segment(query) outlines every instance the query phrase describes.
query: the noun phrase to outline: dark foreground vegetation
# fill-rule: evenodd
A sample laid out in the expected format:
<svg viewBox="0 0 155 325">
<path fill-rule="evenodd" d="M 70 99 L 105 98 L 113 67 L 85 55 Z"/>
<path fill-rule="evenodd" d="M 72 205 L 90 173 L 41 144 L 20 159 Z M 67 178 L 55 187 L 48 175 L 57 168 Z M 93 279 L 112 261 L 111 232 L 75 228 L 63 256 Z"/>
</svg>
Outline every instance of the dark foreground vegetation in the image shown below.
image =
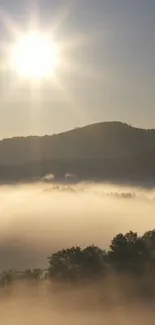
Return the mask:
<svg viewBox="0 0 155 325">
<path fill-rule="evenodd" d="M 128 292 L 127 298 L 129 301 L 131 295 L 133 300 L 133 293 L 134 291 L 134 296 L 149 299 L 155 298 L 155 230 L 144 233 L 146 234 L 140 236 L 131 231 L 125 234 L 126 235 L 120 234 L 113 238 L 108 251 L 103 250 L 93 245 L 82 249 L 79 247 L 74 247 L 66 249 L 63 249 L 51 255 L 48 259 L 49 264 L 47 270 L 36 269 L 32 270 L 18 271 L 11 270 L 1 272 L 0 277 L 1 288 L 9 288 L 13 284 L 20 283 L 24 280 L 34 280 L 36 284 L 43 280 L 49 283 L 77 286 L 98 283 L 102 288 L 104 293 L 108 285 L 112 286 L 111 290 L 116 289 L 116 282 L 117 284 L 117 290 Z"/>
</svg>

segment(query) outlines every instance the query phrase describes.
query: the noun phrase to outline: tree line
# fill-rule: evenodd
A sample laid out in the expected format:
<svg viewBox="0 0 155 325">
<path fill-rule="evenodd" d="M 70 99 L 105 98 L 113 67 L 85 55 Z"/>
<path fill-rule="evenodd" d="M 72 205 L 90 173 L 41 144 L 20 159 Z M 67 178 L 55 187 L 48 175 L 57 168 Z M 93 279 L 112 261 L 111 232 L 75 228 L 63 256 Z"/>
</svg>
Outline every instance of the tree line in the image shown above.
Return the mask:
<svg viewBox="0 0 155 325">
<path fill-rule="evenodd" d="M 85 248 L 78 247 L 78 246 L 60 250 L 52 254 L 48 259 L 48 268 L 45 270 L 38 269 L 30 270 L 26 270 L 22 272 L 12 270 L 0 272 L 0 284 L 9 283 L 14 280 L 21 279 L 42 279 L 47 278 L 62 281 L 80 282 L 81 281 L 89 281 L 100 279 L 104 279 L 111 273 L 119 275 L 131 275 L 137 277 L 142 277 L 146 275 L 155 278 L 155 230 L 146 232 L 141 237 L 135 232 L 130 231 L 125 234 L 117 234 L 112 240 L 109 249 L 105 250 L 93 245 L 88 246 Z"/>
<path fill-rule="evenodd" d="M 112 240 L 108 251 L 102 249 L 93 245 L 87 247 L 83 249 L 79 247 L 74 247 L 67 249 L 63 249 L 53 254 L 48 258 L 49 264 L 48 272 L 50 277 L 64 280 L 68 279 L 73 280 L 78 280 L 102 278 L 108 276 L 109 272 L 113 272 L 120 275 L 125 275 L 143 276 L 147 274 L 151 275 L 155 273 L 155 230 L 149 231 L 140 236 L 135 232 L 131 231 L 125 234 L 117 234 Z"/>
</svg>

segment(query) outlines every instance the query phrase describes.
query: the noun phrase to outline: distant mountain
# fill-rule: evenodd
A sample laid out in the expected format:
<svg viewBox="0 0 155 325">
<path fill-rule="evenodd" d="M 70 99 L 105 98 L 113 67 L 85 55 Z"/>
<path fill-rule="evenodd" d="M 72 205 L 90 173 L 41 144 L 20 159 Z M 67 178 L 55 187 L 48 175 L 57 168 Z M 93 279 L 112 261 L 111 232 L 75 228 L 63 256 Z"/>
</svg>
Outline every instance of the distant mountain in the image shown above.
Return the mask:
<svg viewBox="0 0 155 325">
<path fill-rule="evenodd" d="M 155 177 L 155 130 L 148 130 L 135 128 L 120 122 L 103 122 L 79 128 L 55 135 L 39 137 L 35 136 L 10 138 L 0 141 L 0 179 L 16 179 L 32 177 L 40 177 L 48 173 L 53 173 L 60 177 L 67 173 L 75 173 L 80 179 L 124 177 Z"/>
<path fill-rule="evenodd" d="M 0 141 L 0 164 L 10 165 L 44 161 L 51 159 L 77 159 L 100 158 L 114 158 L 136 154 L 146 151 L 155 149 L 155 130 L 147 130 L 135 128 L 120 122 L 104 122 L 86 126 L 62 133 L 56 135 L 39 137 L 35 136 L 10 138 Z"/>
</svg>

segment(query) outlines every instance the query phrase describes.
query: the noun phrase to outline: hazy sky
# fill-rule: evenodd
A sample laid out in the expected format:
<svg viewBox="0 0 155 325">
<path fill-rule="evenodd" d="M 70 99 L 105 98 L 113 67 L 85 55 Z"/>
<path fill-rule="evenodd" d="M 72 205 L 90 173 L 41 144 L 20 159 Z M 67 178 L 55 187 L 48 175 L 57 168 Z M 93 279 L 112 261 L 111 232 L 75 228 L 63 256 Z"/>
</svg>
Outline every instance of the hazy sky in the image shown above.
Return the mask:
<svg viewBox="0 0 155 325">
<path fill-rule="evenodd" d="M 148 127 L 155 127 L 155 0 L 44 0 L 37 1 L 23 0 L 0 0 L 0 7 L 2 11 L 0 15 L 0 54 L 3 49 L 3 44 L 10 36 L 3 19 L 3 12 L 7 13 L 8 17 L 17 24 L 19 29 L 24 29 L 28 23 L 33 10 L 31 3 L 36 3 L 42 28 L 49 28 L 53 34 L 56 42 L 65 43 L 65 50 L 63 54 L 62 63 L 57 72 L 57 78 L 59 82 L 59 88 L 52 79 L 38 90 L 34 85 L 31 89 L 29 83 L 16 83 L 15 78 L 5 71 L 0 71 L 0 138 L 17 135 L 38 134 L 49 134 L 76 127 L 81 125 L 99 121 L 114 120 L 121 120 L 137 126 Z"/>
</svg>

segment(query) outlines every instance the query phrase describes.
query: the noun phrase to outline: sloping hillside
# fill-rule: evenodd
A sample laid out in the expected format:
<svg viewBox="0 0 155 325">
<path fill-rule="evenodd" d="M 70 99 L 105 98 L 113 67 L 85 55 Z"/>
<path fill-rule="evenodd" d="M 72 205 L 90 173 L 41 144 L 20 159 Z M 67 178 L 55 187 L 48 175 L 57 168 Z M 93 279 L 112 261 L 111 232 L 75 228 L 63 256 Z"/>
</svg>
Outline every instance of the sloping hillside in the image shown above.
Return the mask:
<svg viewBox="0 0 155 325">
<path fill-rule="evenodd" d="M 151 151 L 155 149 L 155 130 L 147 130 L 135 128 L 132 127 L 120 122 L 103 122 L 75 129 L 70 131 L 55 135 L 39 137 L 35 136 L 6 139 L 0 141 L 0 165 L 19 165 L 27 163 L 38 163 L 49 160 L 53 160 L 94 159 L 117 158 L 136 155 L 147 151 Z"/>
</svg>

